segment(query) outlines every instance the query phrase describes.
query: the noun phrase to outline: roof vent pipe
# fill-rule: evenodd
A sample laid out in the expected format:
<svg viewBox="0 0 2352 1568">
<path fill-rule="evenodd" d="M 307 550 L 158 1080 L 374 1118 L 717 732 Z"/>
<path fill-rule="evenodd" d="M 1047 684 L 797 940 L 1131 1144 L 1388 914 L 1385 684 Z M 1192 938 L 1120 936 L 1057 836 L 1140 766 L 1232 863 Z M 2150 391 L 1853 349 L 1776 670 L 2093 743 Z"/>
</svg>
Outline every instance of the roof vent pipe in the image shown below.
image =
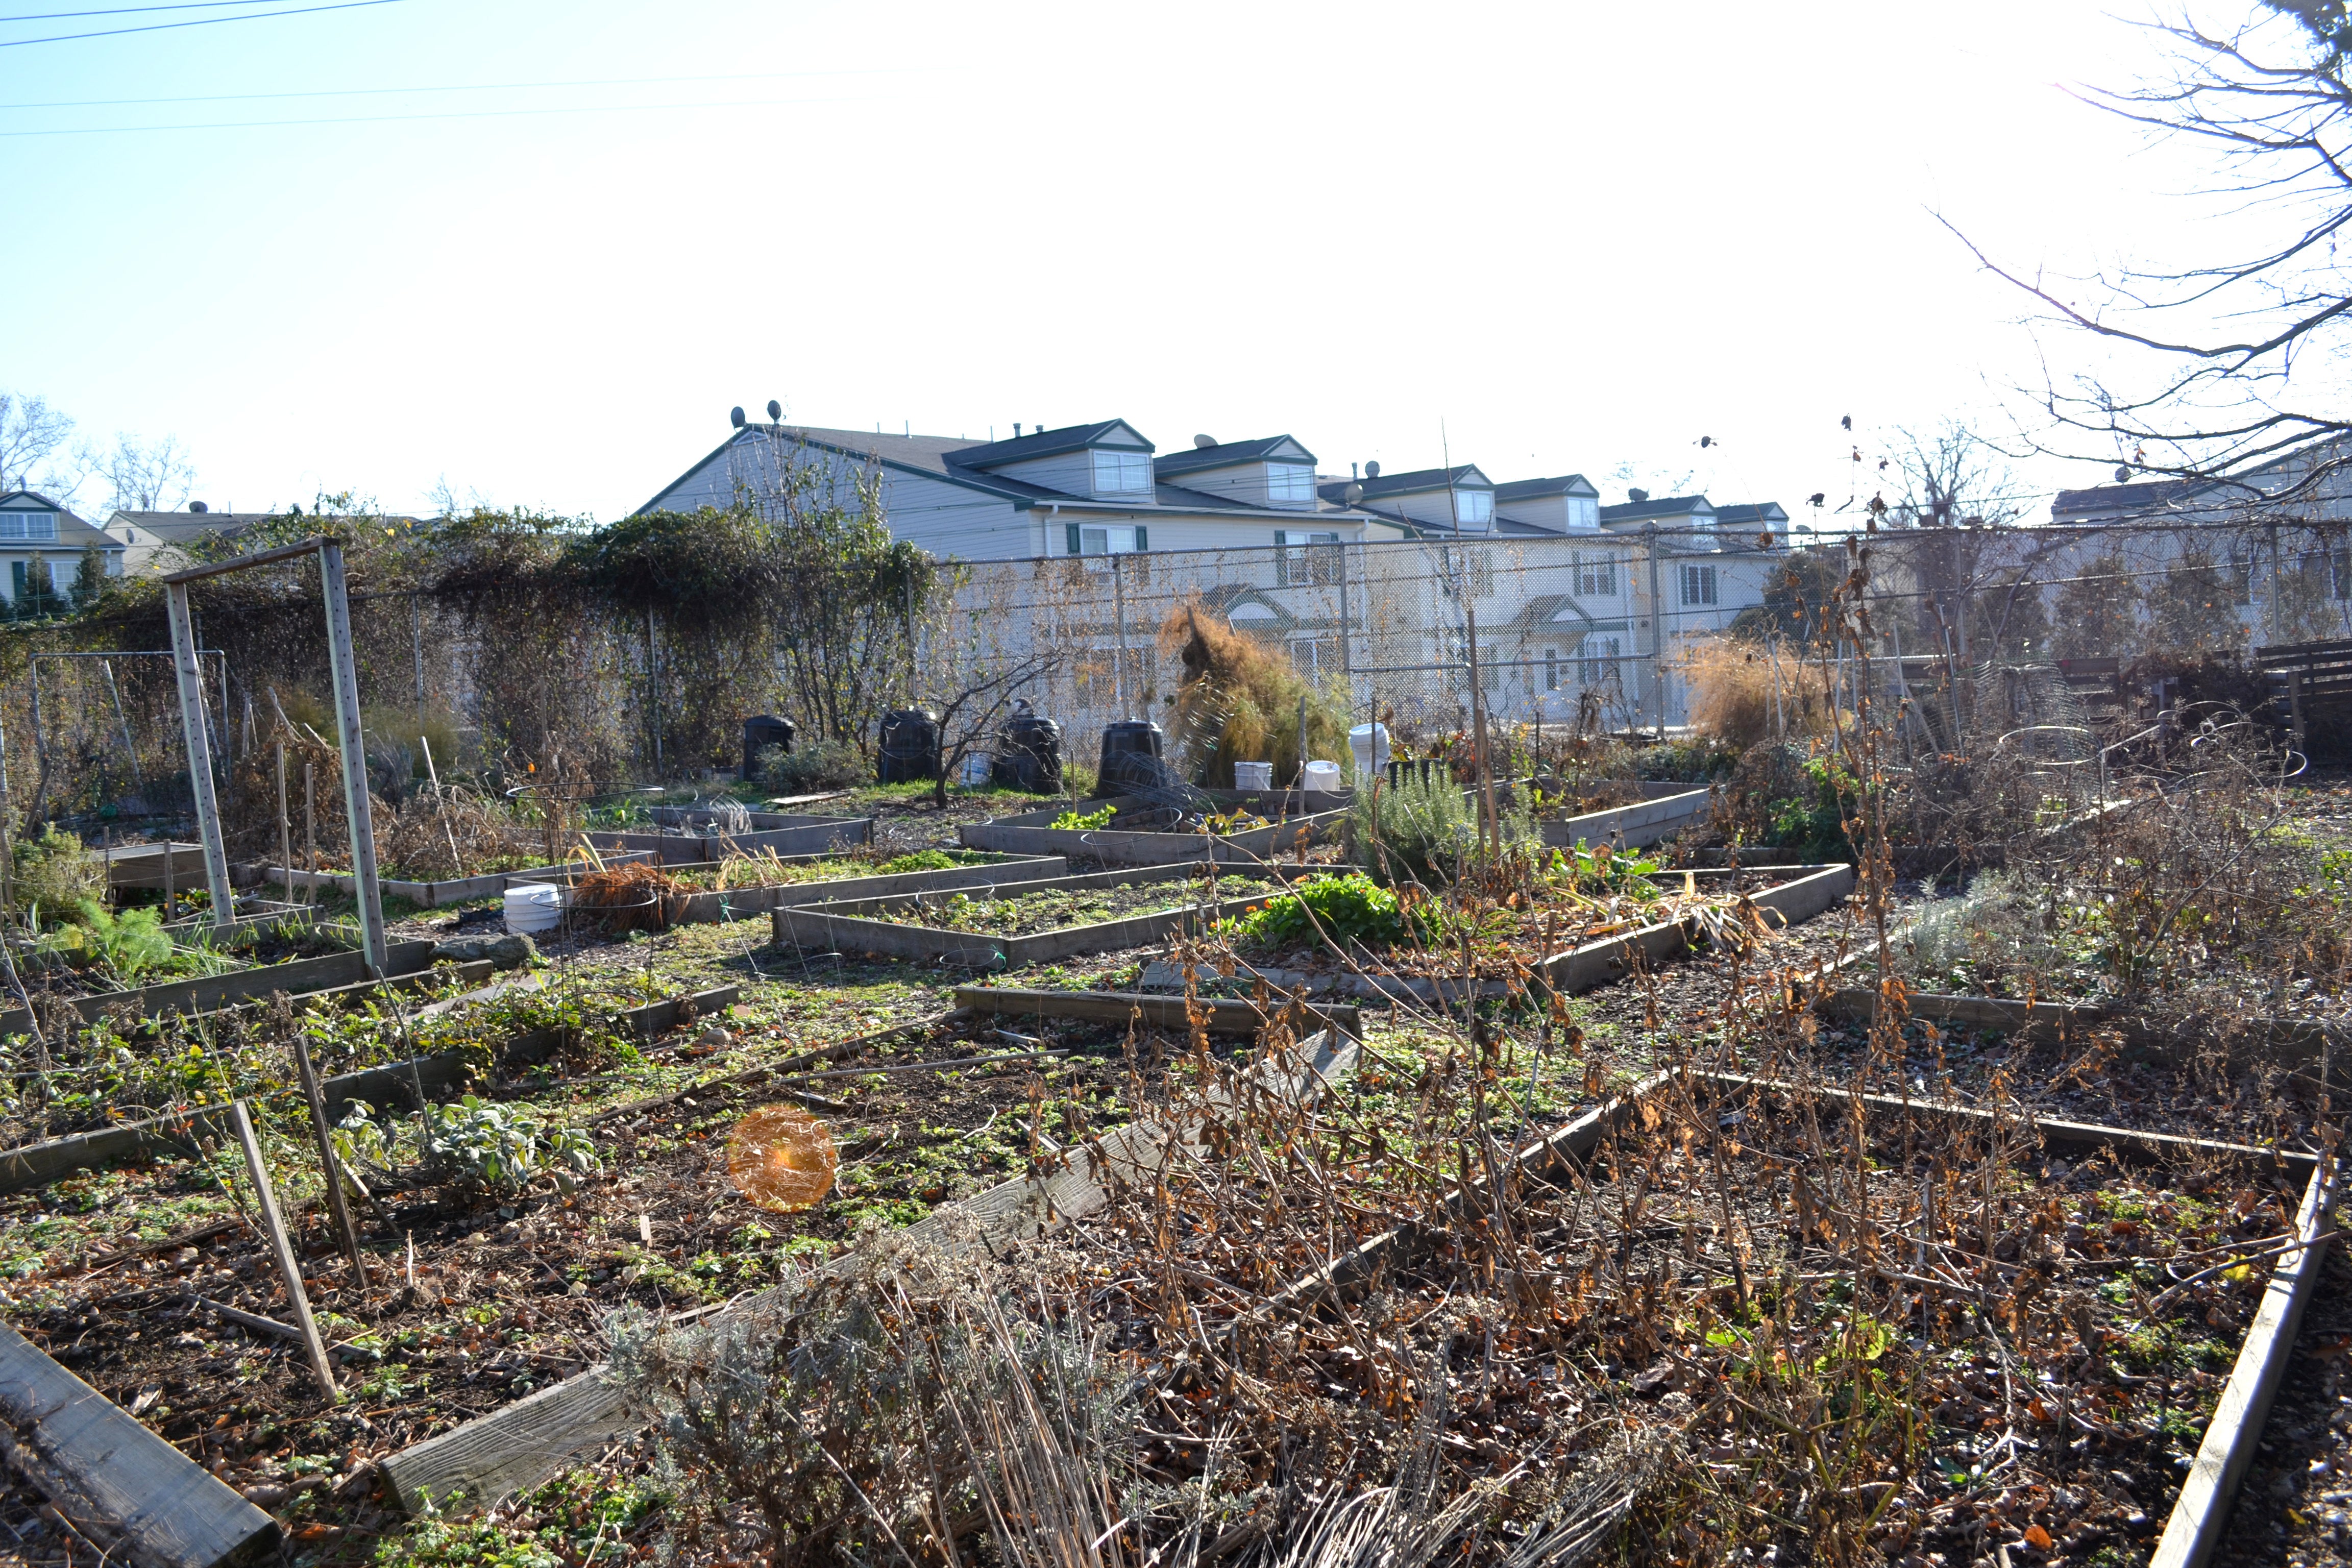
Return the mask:
<svg viewBox="0 0 2352 1568">
<path fill-rule="evenodd" d="M 1014 432 L 1014 439 L 1020 439 L 1022 433 L 1022 426 L 1021 422 L 1013 422 L 1013 427 Z"/>
</svg>

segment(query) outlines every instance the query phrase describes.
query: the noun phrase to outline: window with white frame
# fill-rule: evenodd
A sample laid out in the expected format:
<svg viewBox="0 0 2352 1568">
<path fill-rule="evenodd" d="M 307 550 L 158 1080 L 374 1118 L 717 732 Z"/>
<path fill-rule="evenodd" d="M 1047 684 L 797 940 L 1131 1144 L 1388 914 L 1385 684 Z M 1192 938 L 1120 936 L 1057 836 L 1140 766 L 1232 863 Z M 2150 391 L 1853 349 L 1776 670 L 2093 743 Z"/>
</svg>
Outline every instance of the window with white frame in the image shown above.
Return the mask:
<svg viewBox="0 0 2352 1568">
<path fill-rule="evenodd" d="M 1267 494 L 1270 504 L 1287 506 L 1311 506 L 1316 499 L 1313 468 L 1307 465 L 1271 463 L 1266 465 Z"/>
<path fill-rule="evenodd" d="M 1296 668 L 1311 680 L 1319 680 L 1325 674 L 1337 672 L 1339 668 L 1339 647 L 1335 638 L 1326 635 L 1311 635 L 1294 637 L 1287 641 L 1287 651 Z"/>
<path fill-rule="evenodd" d="M 1493 513 L 1493 494 L 1490 490 L 1464 489 L 1455 490 L 1454 498 L 1455 522 L 1461 526 L 1483 525 L 1490 522 Z"/>
<path fill-rule="evenodd" d="M 1152 489 L 1152 473 L 1150 455 L 1139 452 L 1097 449 L 1092 452 L 1094 489 L 1096 494 L 1149 494 Z"/>
<path fill-rule="evenodd" d="M 1343 570 L 1339 532 L 1334 531 L 1276 531 L 1276 578 L 1277 586 L 1298 586 L 1337 584 L 1342 580 Z"/>
<path fill-rule="evenodd" d="M 1547 647 L 1544 651 L 1544 679 L 1546 691 L 1558 691 L 1560 687 L 1559 651 L 1555 647 Z"/>
<path fill-rule="evenodd" d="M 1582 685 L 1590 687 L 1610 684 L 1622 684 L 1622 645 L 1621 637 L 1596 633 L 1588 635 L 1580 640 L 1579 647 L 1579 677 Z"/>
<path fill-rule="evenodd" d="M 1134 553 L 1147 549 L 1146 530 L 1139 526 L 1101 525 L 1072 523 L 1068 525 L 1068 542 L 1071 553 L 1085 556 L 1107 556 Z"/>
<path fill-rule="evenodd" d="M 58 514 L 50 511 L 21 510 L 0 510 L 0 540 L 34 541 L 55 541 L 58 537 Z"/>
<path fill-rule="evenodd" d="M 1618 592 L 1616 562 L 1612 556 L 1579 552 L 1574 554 L 1574 573 L 1577 596 L 1583 598 L 1614 597 Z"/>
<path fill-rule="evenodd" d="M 1684 563 L 1681 568 L 1681 603 L 1686 606 L 1715 605 L 1717 602 L 1717 568 L 1711 564 Z"/>
</svg>

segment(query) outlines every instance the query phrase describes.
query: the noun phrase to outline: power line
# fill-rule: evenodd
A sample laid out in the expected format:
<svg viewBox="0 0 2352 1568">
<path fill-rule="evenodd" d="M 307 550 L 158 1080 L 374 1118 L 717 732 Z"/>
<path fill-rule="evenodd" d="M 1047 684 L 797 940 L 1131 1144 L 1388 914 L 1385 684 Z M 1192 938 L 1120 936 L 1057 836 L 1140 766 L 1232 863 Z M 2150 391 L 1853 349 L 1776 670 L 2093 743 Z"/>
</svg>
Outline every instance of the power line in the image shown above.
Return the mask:
<svg viewBox="0 0 2352 1568">
<path fill-rule="evenodd" d="M 275 4 L 278 0 L 180 0 L 181 3 L 113 7 L 106 9 L 0 16 L 0 24 L 37 20 L 66 19 L 89 16 L 196 9 L 212 9 L 241 5 Z"/>
<path fill-rule="evenodd" d="M 133 133 L 148 132 L 371 124 L 597 113 L 780 106 L 807 103 L 838 103 L 845 100 L 824 98 L 689 101 L 670 103 L 554 106 L 540 108 L 483 110 L 452 110 L 397 114 L 268 119 L 247 121 L 0 131 L 0 139 Z M 390 0 L 360 0 L 369 4 L 390 3 Z"/>
<path fill-rule="evenodd" d="M 165 97 L 86 100 L 49 100 L 0 105 L 0 112 L 69 108 L 153 106 L 157 105 L 515 90 L 551 90 L 596 87 L 680 84 L 910 74 L 903 69 L 730 74 L 631 79 L 593 79 L 568 81 L 528 81 Z M 255 3 L 251 0 L 208 0 L 212 3 Z"/>
<path fill-rule="evenodd" d="M 278 11 L 89 31 L 82 33 L 0 41 L 0 48 L 124 35 L 262 19 L 399 3 L 399 0 L 340 0 L 337 4 L 318 5 Z"/>
</svg>

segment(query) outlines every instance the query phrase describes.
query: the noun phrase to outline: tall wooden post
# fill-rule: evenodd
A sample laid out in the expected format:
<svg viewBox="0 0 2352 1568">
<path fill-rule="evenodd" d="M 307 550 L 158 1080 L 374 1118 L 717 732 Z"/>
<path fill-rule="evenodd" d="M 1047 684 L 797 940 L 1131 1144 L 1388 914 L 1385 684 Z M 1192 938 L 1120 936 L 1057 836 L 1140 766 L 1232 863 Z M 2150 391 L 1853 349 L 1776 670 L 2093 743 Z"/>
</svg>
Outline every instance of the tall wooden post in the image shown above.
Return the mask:
<svg viewBox="0 0 2352 1568">
<path fill-rule="evenodd" d="M 372 813 L 343 561 L 339 543 L 324 539 L 318 545 L 325 605 L 331 675 L 333 689 L 355 889 L 370 977 L 382 978 L 388 960 L 373 831 Z"/>
<path fill-rule="evenodd" d="M 186 584 L 166 583 L 167 608 L 186 750 L 215 926 L 225 926 L 234 921 L 235 912 L 213 775 L 212 753 Z"/>
</svg>

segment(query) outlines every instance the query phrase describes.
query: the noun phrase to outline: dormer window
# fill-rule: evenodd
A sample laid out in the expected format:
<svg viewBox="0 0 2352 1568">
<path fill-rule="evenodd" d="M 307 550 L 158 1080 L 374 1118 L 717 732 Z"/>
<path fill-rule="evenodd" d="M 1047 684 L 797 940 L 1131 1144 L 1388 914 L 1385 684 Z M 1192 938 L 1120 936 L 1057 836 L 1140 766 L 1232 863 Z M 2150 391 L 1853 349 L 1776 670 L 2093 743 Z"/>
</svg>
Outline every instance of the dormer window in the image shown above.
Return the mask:
<svg viewBox="0 0 2352 1568">
<path fill-rule="evenodd" d="M 1099 495 L 1150 495 L 1152 490 L 1152 470 L 1149 453 L 1097 449 L 1092 454 L 1094 492 Z"/>
<path fill-rule="evenodd" d="M 23 510 L 0 510 L 0 541 L 23 541 L 53 542 L 58 538 L 58 518 L 55 512 Z"/>
<path fill-rule="evenodd" d="M 1308 465 L 1270 463 L 1266 466 L 1267 497 L 1271 505 L 1308 506 L 1314 503 L 1316 497 L 1313 468 Z"/>
<path fill-rule="evenodd" d="M 1484 525 L 1490 522 L 1493 515 L 1493 495 L 1491 491 L 1476 489 L 1461 489 L 1454 492 L 1454 516 L 1458 526 Z"/>
</svg>

